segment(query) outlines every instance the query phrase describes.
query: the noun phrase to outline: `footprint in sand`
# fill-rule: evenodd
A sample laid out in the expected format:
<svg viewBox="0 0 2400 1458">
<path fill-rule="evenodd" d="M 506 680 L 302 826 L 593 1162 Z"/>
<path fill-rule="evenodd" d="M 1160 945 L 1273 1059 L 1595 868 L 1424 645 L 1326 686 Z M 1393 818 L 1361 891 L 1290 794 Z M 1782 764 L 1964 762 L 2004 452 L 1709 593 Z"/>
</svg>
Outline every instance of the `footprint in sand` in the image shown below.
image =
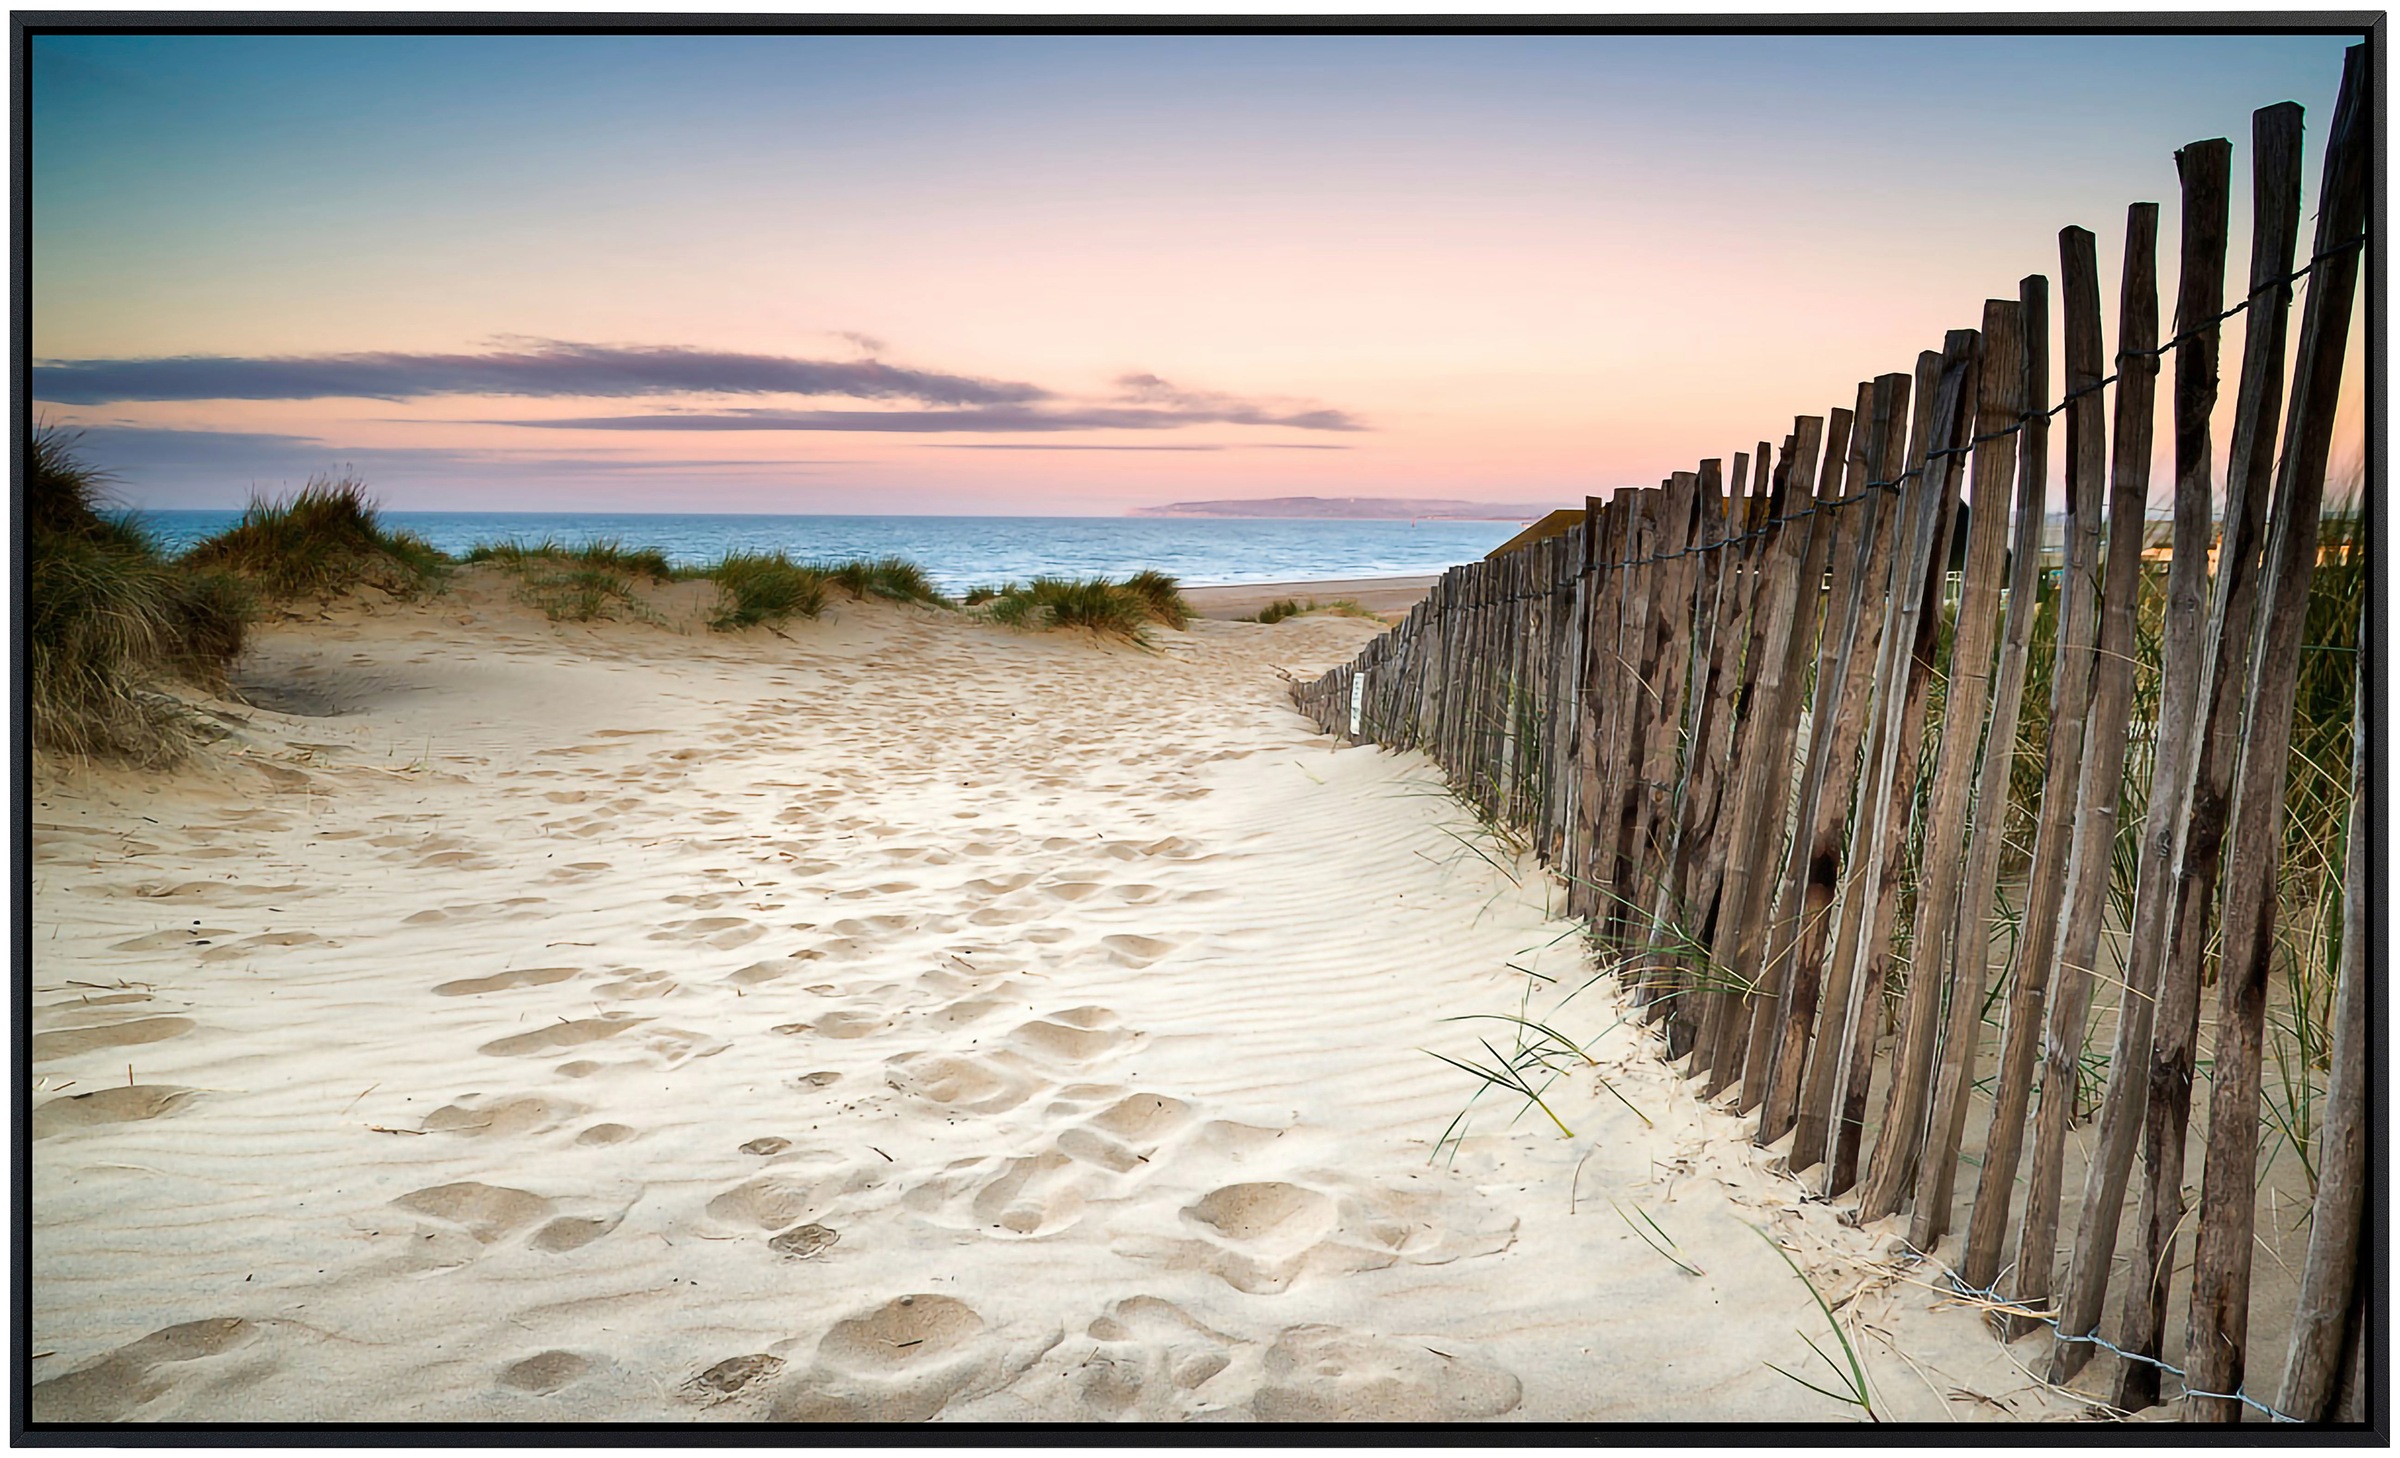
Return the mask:
<svg viewBox="0 0 2400 1458">
<path fill-rule="evenodd" d="M 923 920 L 917 915 L 882 914 L 863 918 L 846 918 L 833 923 L 825 929 L 841 937 L 866 938 L 896 935 L 916 929 Z"/>
<path fill-rule="evenodd" d="M 1446 1338 L 1400 1339 L 1364 1334 L 1322 1324 L 1305 1324 L 1286 1329 L 1264 1356 L 1262 1384 L 1251 1398 L 1251 1413 L 1262 1421 L 1363 1422 L 1430 1422 L 1481 1419 L 1508 1413 L 1522 1400 L 1521 1382 L 1513 1374 L 1470 1359 L 1456 1342 Z"/>
<path fill-rule="evenodd" d="M 948 1031 L 975 1023 L 1006 1004 L 1000 999 L 971 997 L 951 1003 L 925 1015 L 921 1020 L 924 1027 L 938 1031 Z M 944 974 L 930 973 L 919 979 L 921 987 Z M 946 984 L 957 980 L 944 978 Z"/>
<path fill-rule="evenodd" d="M 910 1053 L 886 1061 L 885 1081 L 904 1094 L 962 1112 L 984 1114 L 1001 1112 L 1021 1104 L 1041 1086 L 1042 1080 L 1016 1056 L 1003 1050 L 988 1054 Z"/>
<path fill-rule="evenodd" d="M 151 993 L 129 991 L 96 995 L 82 994 L 71 1000 L 54 1003 L 40 1010 L 37 1016 L 38 1021 L 71 1020 L 94 1008 L 103 1008 L 157 1000 Z"/>
<path fill-rule="evenodd" d="M 786 1363 L 783 1358 L 767 1353 L 748 1353 L 717 1362 L 681 1385 L 676 1391 L 683 1399 L 711 1406 L 748 1394 L 754 1394 L 784 1370 Z"/>
<path fill-rule="evenodd" d="M 300 946 L 315 944 L 325 940 L 312 933 L 301 931 L 262 933 L 228 944 L 213 947 L 201 953 L 202 962 L 218 963 L 248 956 L 266 948 Z M 326 942 L 329 946 L 339 944 Z"/>
<path fill-rule="evenodd" d="M 668 996 L 679 990 L 679 985 L 669 974 L 662 971 L 641 971 L 606 982 L 594 984 L 592 991 L 599 997 L 622 1001 L 645 1000 Z"/>
<path fill-rule="evenodd" d="M 583 1045 L 616 1037 L 650 1020 L 619 1012 L 608 1012 L 592 1018 L 572 1020 L 564 1019 L 542 1028 L 493 1040 L 482 1045 L 478 1051 L 491 1056 L 531 1056 Z"/>
<path fill-rule="evenodd" d="M 778 1254 L 793 1259 L 814 1259 L 839 1242 L 839 1232 L 824 1224 L 811 1222 L 772 1236 L 767 1243 L 769 1248 Z"/>
<path fill-rule="evenodd" d="M 1059 1341 L 1061 1333 L 1055 1328 L 1009 1341 L 966 1302 L 940 1294 L 904 1295 L 836 1323 L 819 1342 L 810 1368 L 779 1383 L 770 1410 L 774 1420 L 808 1422 L 925 1421 L 949 1405 L 999 1389 Z"/>
<path fill-rule="evenodd" d="M 670 923 L 648 935 L 650 940 L 698 940 L 719 950 L 732 950 L 748 944 L 765 935 L 768 928 L 739 917 L 704 917 L 692 920 Z"/>
<path fill-rule="evenodd" d="M 126 1085 L 52 1099 L 33 1109 L 31 1134 L 37 1140 L 83 1128 L 154 1119 L 173 1112 L 198 1095 L 194 1089 L 168 1085 Z"/>
<path fill-rule="evenodd" d="M 1088 1062 L 1131 1042 L 1139 1035 L 1107 1025 L 1114 1017 L 1103 1008 L 1085 1007 L 1029 1021 L 1006 1035 L 1005 1045 L 1040 1061 L 1070 1065 Z"/>
<path fill-rule="evenodd" d="M 271 1356 L 248 1362 L 234 1355 L 259 1343 L 265 1325 L 237 1317 L 221 1317 L 179 1324 L 158 1330 L 69 1373 L 35 1384 L 31 1391 L 31 1418 L 42 1423 L 112 1422 L 138 1417 L 140 1408 L 190 1382 L 238 1380 L 240 1376 L 262 1376 L 273 1364 Z"/>
<path fill-rule="evenodd" d="M 172 929 L 147 934 L 111 944 L 109 950 L 135 952 L 161 950 L 179 947 L 197 947 L 214 945 L 216 939 L 234 935 L 233 929 L 194 926 L 188 929 Z"/>
<path fill-rule="evenodd" d="M 192 1019 L 174 1016 L 143 1016 L 100 1025 L 55 1030 L 35 1034 L 32 1039 L 32 1057 L 36 1062 L 108 1049 L 144 1045 L 180 1036 L 197 1026 Z"/>
<path fill-rule="evenodd" d="M 1280 1289 L 1302 1258 L 1332 1234 L 1339 1220 L 1336 1203 L 1323 1192 L 1280 1180 L 1231 1184 L 1211 1191 L 1179 1212 L 1181 1218 L 1219 1248 L 1218 1273 L 1242 1290 Z"/>
<path fill-rule="evenodd" d="M 980 986 L 978 978 L 962 975 L 957 971 L 937 968 L 919 975 L 915 982 L 916 988 L 940 998 L 954 998 Z"/>
<path fill-rule="evenodd" d="M 514 971 L 496 971 L 490 976 L 466 976 L 450 983 L 434 983 L 434 994 L 439 998 L 480 998 L 481 993 L 504 993 L 511 988 L 544 988 L 552 983 L 562 983 L 579 971 L 572 966 L 522 966 Z"/>
<path fill-rule="evenodd" d="M 534 1249 L 556 1254 L 577 1250 L 614 1230 L 622 1222 L 624 1211 L 609 1215 L 595 1216 L 559 1216 L 546 1223 L 529 1238 L 528 1245 Z"/>
<path fill-rule="evenodd" d="M 1074 1158 L 1121 1174 L 1147 1162 L 1163 1142 L 1191 1122 L 1190 1106 L 1182 1101 L 1153 1093 L 1134 1093 L 1058 1135 L 1057 1148 Z M 1061 1107 L 1053 1105 L 1052 1114 L 1062 1113 Z"/>
<path fill-rule="evenodd" d="M 1130 968 L 1146 967 L 1163 957 L 1178 945 L 1175 941 L 1133 934 L 1112 934 L 1102 938 L 1100 944 L 1106 959 L 1117 965 Z"/>
<path fill-rule="evenodd" d="M 1278 1180 L 1236 1183 L 1214 1189 L 1178 1211 L 1179 1235 L 1138 1234 L 1119 1242 L 1117 1249 L 1130 1258 L 1211 1272 L 1239 1290 L 1255 1294 L 1279 1293 L 1303 1275 L 1352 1273 L 1400 1264 L 1439 1265 L 1468 1256 L 1501 1252 L 1514 1243 L 1518 1221 L 1489 1212 L 1465 1194 L 1386 1190 L 1354 1183 L 1336 1172 L 1318 1171 L 1307 1175 L 1308 1183 Z"/>
<path fill-rule="evenodd" d="M 806 969 L 807 962 L 822 958 L 823 952 L 811 950 L 793 954 L 782 959 L 752 963 L 729 975 L 725 981 L 744 989 L 758 986 L 784 978 Z"/>
<path fill-rule="evenodd" d="M 1074 1369 L 1073 1381 L 1082 1399 L 1100 1414 L 1112 1419 L 1166 1421 L 1188 1419 L 1197 1405 L 1192 1395 L 1229 1366 L 1234 1339 L 1205 1325 L 1171 1302 L 1141 1294 L 1119 1300 L 1087 1327 L 1087 1335 L 1097 1344 L 1092 1354 Z"/>
<path fill-rule="evenodd" d="M 427 1216 L 464 1231 L 480 1245 L 491 1246 L 550 1217 L 556 1209 L 552 1201 L 528 1191 L 465 1181 L 420 1189 L 389 1202 L 412 1213 Z"/>
<path fill-rule="evenodd" d="M 588 1373 L 595 1364 L 587 1356 L 563 1350 L 550 1350 L 512 1363 L 498 1375 L 501 1386 L 532 1395 L 547 1395 L 568 1386 Z"/>
<path fill-rule="evenodd" d="M 476 1137 L 494 1136 L 507 1137 L 544 1132 L 585 1111 L 584 1105 L 537 1095 L 488 1100 L 469 1093 L 425 1116 L 419 1127 L 429 1133 L 453 1133 Z"/>
<path fill-rule="evenodd" d="M 1014 1158 L 983 1157 L 958 1160 L 938 1175 L 908 1192 L 903 1205 L 935 1225 L 998 1236 L 1037 1237 L 1054 1234 L 1076 1223 L 1089 1201 L 1090 1168 L 1055 1150 Z"/>
<path fill-rule="evenodd" d="M 643 1060 L 658 1068 L 671 1069 L 691 1060 L 716 1056 L 731 1046 L 731 1042 L 700 1032 L 675 1028 L 657 1027 L 647 1031 L 634 1041 L 641 1051 Z"/>
<path fill-rule="evenodd" d="M 720 1239 L 783 1232 L 830 1215 L 844 1198 L 880 1188 L 882 1177 L 875 1168 L 855 1164 L 828 1150 L 796 1153 L 770 1171 L 720 1192 L 703 1208 L 701 1224 Z"/>
<path fill-rule="evenodd" d="M 891 1026 L 893 1021 L 888 1014 L 862 1010 L 837 1010 L 820 1015 L 809 1028 L 818 1035 L 839 1040 L 851 1040 L 868 1036 Z"/>
</svg>

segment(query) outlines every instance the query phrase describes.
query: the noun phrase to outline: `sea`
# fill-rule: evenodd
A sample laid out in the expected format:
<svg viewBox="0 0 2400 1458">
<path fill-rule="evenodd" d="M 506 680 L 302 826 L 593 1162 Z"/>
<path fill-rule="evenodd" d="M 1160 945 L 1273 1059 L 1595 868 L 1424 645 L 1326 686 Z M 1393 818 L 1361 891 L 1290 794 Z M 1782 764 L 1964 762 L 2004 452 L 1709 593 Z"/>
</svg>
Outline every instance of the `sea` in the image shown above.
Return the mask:
<svg viewBox="0 0 2400 1458">
<path fill-rule="evenodd" d="M 568 548 L 605 540 L 629 548 L 658 547 L 678 566 L 701 566 L 732 552 L 781 551 L 802 562 L 897 556 L 916 561 L 945 592 L 1049 576 L 1121 576 L 1155 568 L 1191 587 L 1434 574 L 1484 555 L 1522 529 L 1517 521 L 1193 518 L 416 512 L 384 510 L 382 520 L 456 556 L 479 544 L 555 542 Z M 234 524 L 237 510 L 150 510 L 140 520 L 169 550 L 179 550 Z"/>
</svg>

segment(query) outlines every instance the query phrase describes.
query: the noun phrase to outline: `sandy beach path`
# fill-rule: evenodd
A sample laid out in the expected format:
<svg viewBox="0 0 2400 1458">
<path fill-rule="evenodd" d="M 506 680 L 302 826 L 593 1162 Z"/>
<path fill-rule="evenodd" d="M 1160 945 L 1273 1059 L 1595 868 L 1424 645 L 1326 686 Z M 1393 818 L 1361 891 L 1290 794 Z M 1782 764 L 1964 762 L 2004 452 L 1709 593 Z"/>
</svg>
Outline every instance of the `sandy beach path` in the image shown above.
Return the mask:
<svg viewBox="0 0 2400 1458">
<path fill-rule="evenodd" d="M 737 640 L 649 625 L 551 626 L 472 573 L 431 605 L 344 608 L 264 635 L 245 671 L 247 706 L 208 765 L 170 780 L 117 772 L 36 786 L 33 1306 L 36 1420 L 644 1421 L 930 1419 L 1838 1420 L 1860 1416 L 1768 1367 L 1839 1385 L 1808 1349 L 1835 1339 L 1769 1233 L 1839 1306 L 1887 1417 L 2066 1415 L 1977 1326 L 1886 1264 L 1889 1231 L 1846 1229 L 1660 1064 L 1555 908 L 1546 878 L 1474 824 L 1422 758 L 1333 746 L 1290 709 L 1277 669 L 1310 674 L 1353 653 L 1377 627 L 1338 616 L 1160 632 L 1157 651 L 1003 632 L 928 610 L 867 606 Z M 1544 1095 L 1557 1120 L 1491 1095 L 1425 1050 L 1482 1062 L 1530 1012 L 1586 1045 Z"/>
<path fill-rule="evenodd" d="M 1205 619 L 1230 620 L 1255 616 L 1261 608 L 1279 600 L 1328 603 L 1344 600 L 1381 615 L 1402 615 L 1426 595 L 1439 575 L 1411 576 L 1218 586 L 1186 587 L 1184 594 L 1189 605 Z"/>
</svg>

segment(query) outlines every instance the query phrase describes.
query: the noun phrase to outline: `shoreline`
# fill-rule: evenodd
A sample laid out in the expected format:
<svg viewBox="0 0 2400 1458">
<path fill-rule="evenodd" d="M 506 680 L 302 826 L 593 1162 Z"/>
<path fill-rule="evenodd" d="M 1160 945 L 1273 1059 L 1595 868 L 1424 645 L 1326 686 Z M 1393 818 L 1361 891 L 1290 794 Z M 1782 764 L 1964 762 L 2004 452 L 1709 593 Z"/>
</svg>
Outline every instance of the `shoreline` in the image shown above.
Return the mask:
<svg viewBox="0 0 2400 1458">
<path fill-rule="evenodd" d="M 1373 612 L 1390 617 L 1405 613 L 1429 592 L 1441 573 L 1369 578 L 1347 578 L 1218 585 L 1185 584 L 1180 588 L 1186 601 L 1200 617 L 1215 620 L 1230 620 L 1256 614 L 1261 608 L 1280 599 L 1327 602 L 1348 598 Z"/>
</svg>

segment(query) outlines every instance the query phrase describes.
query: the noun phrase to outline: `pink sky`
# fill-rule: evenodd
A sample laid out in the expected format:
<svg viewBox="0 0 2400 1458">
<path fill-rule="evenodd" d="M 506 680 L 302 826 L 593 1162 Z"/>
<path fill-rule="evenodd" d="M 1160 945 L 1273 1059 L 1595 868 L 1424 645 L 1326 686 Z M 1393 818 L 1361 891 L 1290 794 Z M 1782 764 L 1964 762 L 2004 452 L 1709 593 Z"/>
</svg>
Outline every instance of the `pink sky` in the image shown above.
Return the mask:
<svg viewBox="0 0 2400 1458">
<path fill-rule="evenodd" d="M 393 508 L 1092 513 L 1199 496 L 1390 495 L 1572 503 L 1786 433 L 1793 415 L 1849 404 L 1857 379 L 1901 369 L 2030 271 L 2056 275 L 2056 230 L 2074 222 L 2098 233 L 2112 319 L 2125 203 L 2162 202 L 2163 314 L 2173 312 L 2175 145 L 2220 134 L 2236 140 L 2233 279 L 2246 268 L 2249 111 L 2288 97 L 2309 107 L 2308 202 L 2340 64 L 2340 37 L 356 38 L 46 38 L 35 43 L 33 334 L 43 418 L 80 427 L 138 505 L 231 505 L 349 462 Z M 2355 380 L 2336 471 L 2359 439 Z M 496 387 L 485 355 L 522 362 Z"/>
</svg>

